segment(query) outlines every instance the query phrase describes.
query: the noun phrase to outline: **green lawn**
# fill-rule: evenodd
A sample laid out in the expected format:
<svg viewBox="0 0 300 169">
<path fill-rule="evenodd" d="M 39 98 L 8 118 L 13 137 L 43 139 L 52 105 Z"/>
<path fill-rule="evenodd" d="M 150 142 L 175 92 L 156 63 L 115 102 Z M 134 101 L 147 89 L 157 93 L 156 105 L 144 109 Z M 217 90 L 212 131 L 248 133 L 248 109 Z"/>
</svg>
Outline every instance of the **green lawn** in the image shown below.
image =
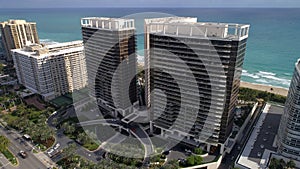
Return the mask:
<svg viewBox="0 0 300 169">
<path fill-rule="evenodd" d="M 82 145 L 84 146 L 82 147 L 84 147 L 90 151 L 92 151 L 96 150 L 99 146 L 97 143 L 93 142 L 90 143 Z"/>
<path fill-rule="evenodd" d="M 17 165 L 18 163 L 14 155 L 7 149 L 7 148 L 2 151 L 1 152 L 13 165 Z"/>
</svg>

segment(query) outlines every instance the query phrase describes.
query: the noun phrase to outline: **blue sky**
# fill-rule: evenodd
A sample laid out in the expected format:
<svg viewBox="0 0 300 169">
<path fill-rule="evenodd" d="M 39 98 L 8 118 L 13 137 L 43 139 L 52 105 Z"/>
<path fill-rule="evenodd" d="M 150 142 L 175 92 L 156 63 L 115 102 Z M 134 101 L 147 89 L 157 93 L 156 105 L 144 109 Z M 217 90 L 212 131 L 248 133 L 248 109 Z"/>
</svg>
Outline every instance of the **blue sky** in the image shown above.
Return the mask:
<svg viewBox="0 0 300 169">
<path fill-rule="evenodd" d="M 27 8 L 31 7 L 32 8 L 67 7 L 300 7 L 300 0 L 0 0 L 0 8 Z"/>
</svg>

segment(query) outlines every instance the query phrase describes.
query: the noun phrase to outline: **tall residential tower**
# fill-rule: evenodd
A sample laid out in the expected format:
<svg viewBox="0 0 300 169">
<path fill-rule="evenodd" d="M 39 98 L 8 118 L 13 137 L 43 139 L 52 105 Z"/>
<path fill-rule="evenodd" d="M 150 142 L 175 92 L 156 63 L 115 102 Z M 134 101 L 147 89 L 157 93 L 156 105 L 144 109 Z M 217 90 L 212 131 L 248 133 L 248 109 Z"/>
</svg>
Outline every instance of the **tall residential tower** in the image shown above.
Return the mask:
<svg viewBox="0 0 300 169">
<path fill-rule="evenodd" d="M 299 161 L 300 161 L 300 59 L 296 62 L 295 67 L 295 69 L 293 77 L 290 86 L 289 91 L 285 105 L 284 110 L 283 116 L 282 116 L 280 125 L 278 133 L 278 144 L 279 142 L 278 150 L 280 154 L 289 158 L 295 159 Z"/>
<path fill-rule="evenodd" d="M 33 92 L 41 95 L 45 100 L 49 100 L 53 99 L 58 96 L 81 89 L 87 86 L 87 79 L 86 66 L 85 59 L 83 51 L 83 45 L 82 41 L 74 41 L 72 42 L 61 43 L 44 46 L 37 44 L 28 45 L 21 49 L 16 49 L 12 50 L 13 59 L 16 70 L 19 83 L 23 85 L 27 88 Z"/>
<path fill-rule="evenodd" d="M 12 49 L 18 49 L 22 48 L 26 45 L 37 43 L 38 45 L 39 41 L 39 40 L 37 32 L 36 23 L 32 22 L 27 22 L 24 20 L 8 20 L 10 21 L 2 22 L 0 24 L 0 29 L 2 38 L 2 42 L 4 47 L 5 56 L 7 61 L 12 61 L 12 57 L 11 52 Z"/>
<path fill-rule="evenodd" d="M 213 23 L 197 22 L 197 18 L 167 17 L 167 18 L 145 19 L 145 42 L 146 68 L 151 71 L 146 71 L 146 98 L 150 113 L 151 124 L 153 124 L 155 128 L 160 130 L 161 135 L 175 139 L 179 139 L 183 138 L 184 142 L 192 144 L 206 143 L 210 148 L 210 145 L 221 146 L 221 151 L 231 131 L 233 123 L 234 111 L 237 101 L 243 62 L 246 48 L 246 42 L 248 37 L 249 25 L 221 23 Z"/>
<path fill-rule="evenodd" d="M 110 18 L 100 17 L 92 17 L 90 18 L 84 18 L 81 20 L 82 32 L 85 50 L 85 54 L 87 61 L 88 82 L 89 84 L 90 94 L 97 99 L 101 112 L 106 115 L 123 117 L 132 112 L 133 110 L 132 104 L 137 101 L 136 73 L 137 65 L 136 46 L 135 27 L 133 19 Z"/>
</svg>

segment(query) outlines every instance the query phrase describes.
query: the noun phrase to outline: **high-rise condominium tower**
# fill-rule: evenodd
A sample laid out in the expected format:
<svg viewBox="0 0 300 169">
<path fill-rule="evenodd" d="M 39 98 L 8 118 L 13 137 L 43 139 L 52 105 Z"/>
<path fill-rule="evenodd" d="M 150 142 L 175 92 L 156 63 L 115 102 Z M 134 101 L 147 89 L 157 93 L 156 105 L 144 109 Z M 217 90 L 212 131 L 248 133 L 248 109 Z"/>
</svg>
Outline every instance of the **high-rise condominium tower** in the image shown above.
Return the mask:
<svg viewBox="0 0 300 169">
<path fill-rule="evenodd" d="M 290 86 L 289 91 L 285 105 L 284 110 L 283 116 L 282 116 L 280 125 L 278 133 L 278 144 L 279 142 L 278 150 L 282 155 L 293 159 L 300 160 L 300 59 L 296 62 L 295 67 L 295 69 L 293 77 Z"/>
<path fill-rule="evenodd" d="M 170 137 L 174 139 L 183 138 L 183 141 L 192 144 L 206 143 L 209 145 L 224 145 L 232 129 L 234 112 L 240 84 L 240 80 L 248 35 L 249 25 L 218 23 L 213 23 L 197 22 L 197 18 L 168 17 L 168 18 L 145 19 L 145 54 L 146 68 L 151 71 L 146 71 L 146 96 L 147 104 L 150 109 L 150 119 L 155 128 L 159 130 L 163 136 Z"/>
<path fill-rule="evenodd" d="M 85 54 L 87 61 L 88 82 L 89 84 L 90 94 L 97 99 L 100 109 L 105 115 L 118 116 L 122 117 L 132 112 L 132 104 L 137 101 L 136 72 L 137 65 L 136 48 L 135 27 L 133 19 L 110 18 L 96 17 L 84 18 L 81 21 L 83 38 L 85 50 Z"/>
<path fill-rule="evenodd" d="M 22 48 L 26 45 L 28 45 L 31 43 L 39 43 L 39 40 L 37 31 L 36 27 L 36 23 L 32 22 L 27 22 L 24 20 L 8 20 L 10 21 L 2 22 L 0 24 L 0 29 L 2 38 L 2 42 L 4 47 L 5 55 L 7 61 L 12 61 L 12 57 L 11 52 L 12 49 L 18 49 Z"/>
<path fill-rule="evenodd" d="M 72 42 L 61 43 L 50 45 L 44 46 L 37 44 L 33 44 L 25 47 L 21 49 L 16 49 L 12 50 L 13 59 L 16 70 L 19 83 L 24 85 L 27 88 L 33 92 L 41 95 L 46 100 L 50 100 L 58 96 L 81 89 L 87 86 L 87 76 L 85 59 L 83 51 L 83 45 L 82 41 L 74 41 Z"/>
</svg>

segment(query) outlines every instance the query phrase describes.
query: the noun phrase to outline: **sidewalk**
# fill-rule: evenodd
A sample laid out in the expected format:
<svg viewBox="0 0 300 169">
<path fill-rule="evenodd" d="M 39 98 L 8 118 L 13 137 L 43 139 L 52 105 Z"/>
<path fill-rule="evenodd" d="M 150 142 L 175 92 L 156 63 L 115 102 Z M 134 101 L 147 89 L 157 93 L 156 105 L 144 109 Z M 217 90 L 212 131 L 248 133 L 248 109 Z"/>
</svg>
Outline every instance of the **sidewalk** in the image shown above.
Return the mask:
<svg viewBox="0 0 300 169">
<path fill-rule="evenodd" d="M 13 169 L 14 168 L 11 164 L 5 157 L 4 155 L 0 153 L 0 169 L 4 168 L 7 169 Z"/>
<path fill-rule="evenodd" d="M 42 152 L 38 152 L 40 153 L 33 153 L 35 157 L 39 159 L 45 166 L 53 168 L 53 167 L 57 168 L 58 166 L 46 155 Z"/>
</svg>

